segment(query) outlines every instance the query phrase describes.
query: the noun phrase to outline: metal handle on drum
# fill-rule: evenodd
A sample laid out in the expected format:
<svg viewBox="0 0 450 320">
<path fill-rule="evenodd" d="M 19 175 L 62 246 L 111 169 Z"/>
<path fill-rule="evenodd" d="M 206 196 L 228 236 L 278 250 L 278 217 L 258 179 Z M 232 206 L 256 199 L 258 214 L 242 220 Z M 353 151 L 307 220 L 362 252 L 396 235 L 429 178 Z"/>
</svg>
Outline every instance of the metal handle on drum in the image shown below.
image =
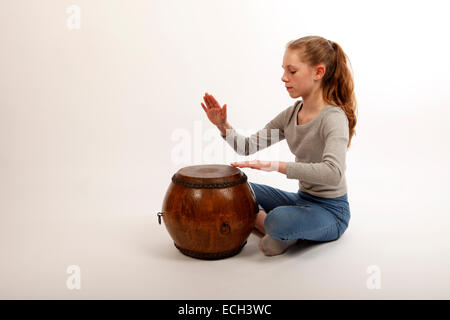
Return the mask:
<svg viewBox="0 0 450 320">
<path fill-rule="evenodd" d="M 163 213 L 159 212 L 157 214 L 158 218 L 158 222 L 161 226 L 161 218 L 163 215 Z"/>
</svg>

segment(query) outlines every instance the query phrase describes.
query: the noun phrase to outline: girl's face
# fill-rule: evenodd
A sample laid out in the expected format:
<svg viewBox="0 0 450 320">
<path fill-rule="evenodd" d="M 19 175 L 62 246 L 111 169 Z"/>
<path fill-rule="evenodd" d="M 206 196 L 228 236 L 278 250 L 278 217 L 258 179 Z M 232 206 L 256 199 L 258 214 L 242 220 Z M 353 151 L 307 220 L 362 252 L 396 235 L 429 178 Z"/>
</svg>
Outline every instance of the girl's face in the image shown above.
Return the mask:
<svg viewBox="0 0 450 320">
<path fill-rule="evenodd" d="M 304 97 L 309 95 L 312 91 L 314 87 L 318 85 L 317 80 L 317 75 L 311 67 L 301 61 L 299 57 L 298 50 L 286 50 L 283 59 L 283 63 L 282 68 L 285 70 L 281 79 L 284 83 L 287 91 L 292 98 Z"/>
</svg>

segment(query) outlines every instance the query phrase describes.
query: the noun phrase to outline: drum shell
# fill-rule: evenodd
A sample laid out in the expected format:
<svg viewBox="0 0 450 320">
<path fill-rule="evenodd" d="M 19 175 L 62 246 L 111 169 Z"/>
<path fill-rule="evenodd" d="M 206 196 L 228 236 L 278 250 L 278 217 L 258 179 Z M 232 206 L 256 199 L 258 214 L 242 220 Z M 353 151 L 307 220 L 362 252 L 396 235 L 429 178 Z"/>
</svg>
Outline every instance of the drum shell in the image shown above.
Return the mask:
<svg viewBox="0 0 450 320">
<path fill-rule="evenodd" d="M 190 188 L 171 182 L 164 198 L 162 210 L 164 223 L 176 246 L 185 253 L 190 251 L 194 257 L 220 257 L 240 248 L 244 245 L 255 224 L 257 212 L 259 211 L 255 196 L 250 186 L 247 182 L 224 188 Z"/>
</svg>

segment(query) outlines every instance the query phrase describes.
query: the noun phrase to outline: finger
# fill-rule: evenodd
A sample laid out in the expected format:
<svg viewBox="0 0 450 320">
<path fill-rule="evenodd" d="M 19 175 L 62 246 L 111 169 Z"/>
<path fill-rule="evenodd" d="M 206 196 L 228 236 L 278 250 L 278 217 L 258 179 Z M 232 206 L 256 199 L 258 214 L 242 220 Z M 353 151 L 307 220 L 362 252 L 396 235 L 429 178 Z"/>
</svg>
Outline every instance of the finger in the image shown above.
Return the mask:
<svg viewBox="0 0 450 320">
<path fill-rule="evenodd" d="M 211 109 L 215 108 L 214 102 L 212 100 L 210 95 L 207 95 L 206 97 L 206 101 L 208 105 L 209 108 Z"/>
<path fill-rule="evenodd" d="M 247 165 L 245 163 L 241 162 L 234 162 L 233 164 L 236 166 L 240 167 L 244 167 Z"/>
<path fill-rule="evenodd" d="M 209 108 L 208 93 L 205 93 L 205 95 L 203 97 L 205 103 L 207 107 L 208 108 Z"/>
<path fill-rule="evenodd" d="M 220 105 L 217 101 L 212 95 L 211 98 L 213 102 L 213 104 L 216 106 L 214 107 L 220 108 Z"/>
<path fill-rule="evenodd" d="M 207 93 L 205 96 L 205 100 L 207 103 L 209 108 L 213 108 L 214 106 L 214 104 L 211 98 L 211 95 Z"/>
<path fill-rule="evenodd" d="M 211 105 L 208 99 L 207 94 L 206 96 L 205 94 L 204 99 L 206 106 L 206 108 L 209 109 L 211 108 Z"/>
<path fill-rule="evenodd" d="M 207 112 L 207 110 L 206 105 L 205 107 L 203 103 L 201 103 L 201 105 L 204 111 Z"/>
</svg>

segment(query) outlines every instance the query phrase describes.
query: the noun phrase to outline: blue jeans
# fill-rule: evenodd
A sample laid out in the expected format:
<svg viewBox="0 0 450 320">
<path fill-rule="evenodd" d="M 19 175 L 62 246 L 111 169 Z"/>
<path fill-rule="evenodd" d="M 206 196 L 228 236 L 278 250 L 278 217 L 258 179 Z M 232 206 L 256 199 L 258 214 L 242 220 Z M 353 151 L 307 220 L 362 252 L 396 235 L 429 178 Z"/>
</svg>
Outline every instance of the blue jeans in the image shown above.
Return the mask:
<svg viewBox="0 0 450 320">
<path fill-rule="evenodd" d="M 347 229 L 350 218 L 350 211 L 347 194 L 336 198 L 326 198 L 314 196 L 300 190 L 297 193 L 284 191 L 270 186 L 249 182 L 250 185 L 253 190 L 260 209 L 264 210 L 267 214 L 264 223 L 265 232 L 273 238 L 283 241 L 288 241 L 296 239 L 302 239 L 324 242 L 338 239 L 344 232 Z"/>
</svg>

